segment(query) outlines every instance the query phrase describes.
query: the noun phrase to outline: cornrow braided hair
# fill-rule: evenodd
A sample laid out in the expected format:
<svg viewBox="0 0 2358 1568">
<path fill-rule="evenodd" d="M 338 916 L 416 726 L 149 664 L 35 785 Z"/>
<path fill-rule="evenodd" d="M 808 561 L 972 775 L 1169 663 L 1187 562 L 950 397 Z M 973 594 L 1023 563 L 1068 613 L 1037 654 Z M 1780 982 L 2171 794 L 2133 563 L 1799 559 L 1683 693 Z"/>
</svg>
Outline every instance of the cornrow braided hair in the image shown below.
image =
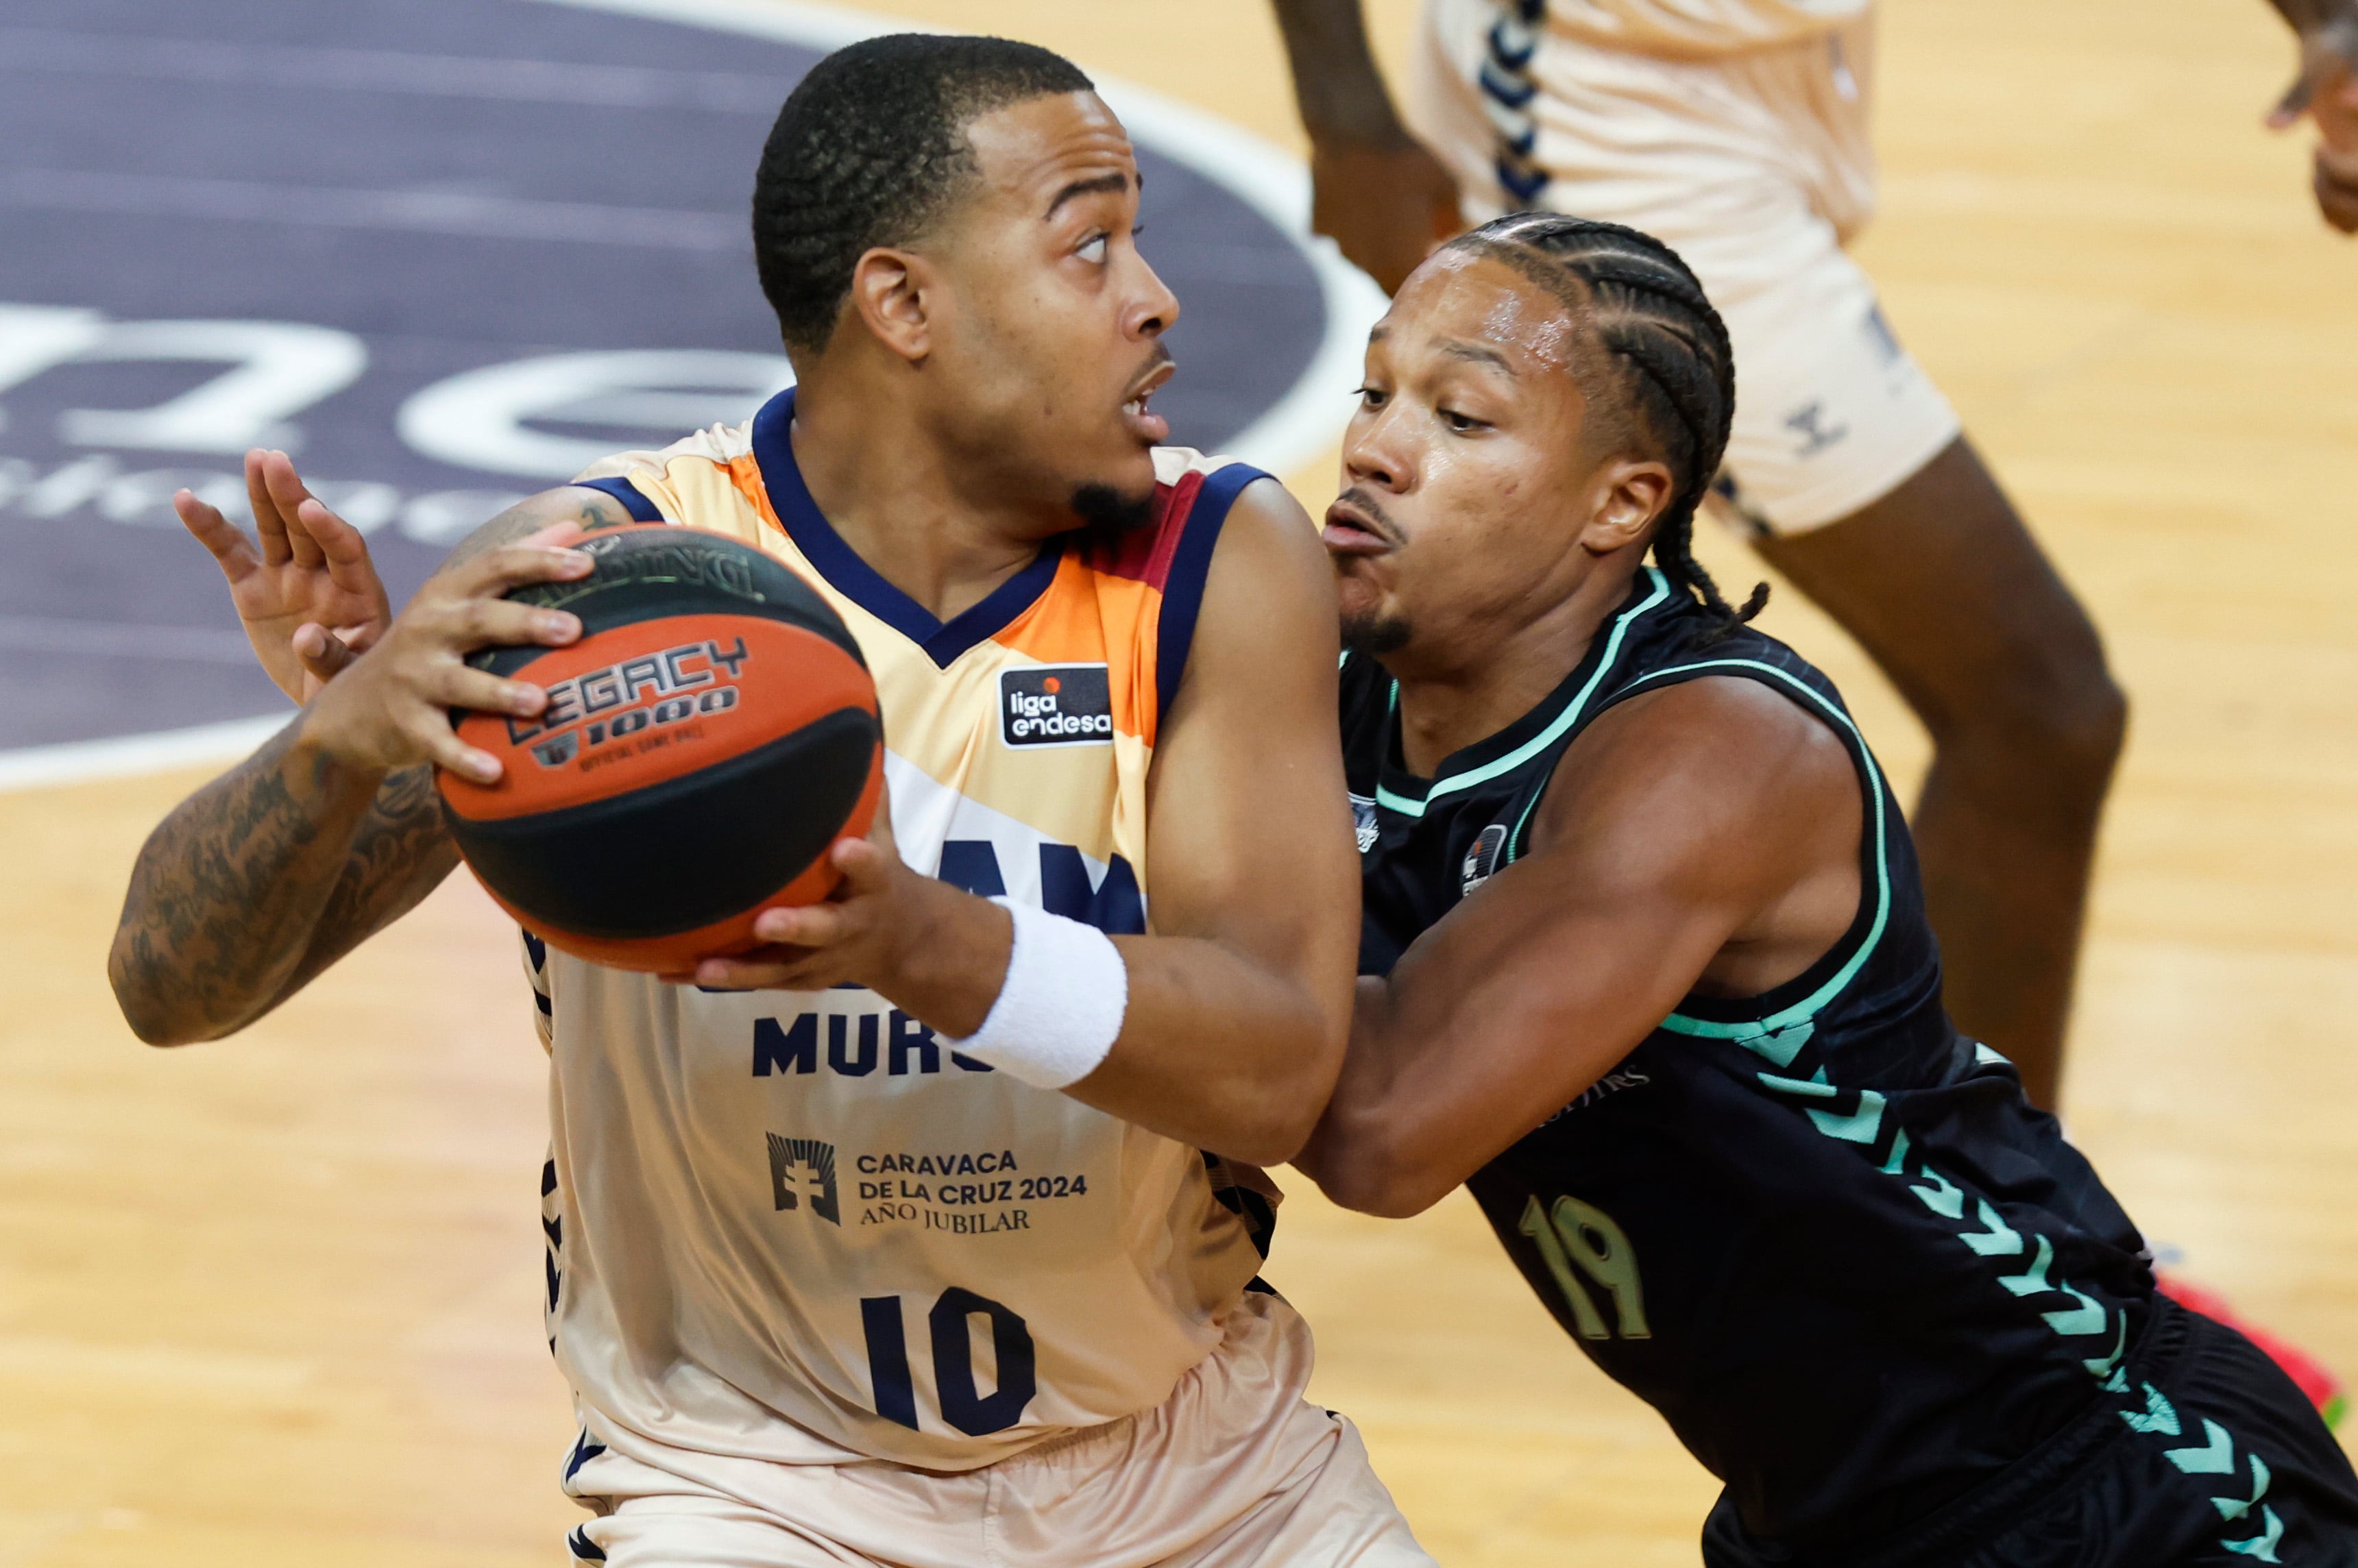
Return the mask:
<svg viewBox="0 0 2358 1568">
<path fill-rule="evenodd" d="M 1453 243 L 1506 264 L 1553 294 L 1592 327 L 1598 342 L 1620 370 L 1637 431 L 1657 445 L 1674 472 L 1674 490 L 1651 541 L 1652 557 L 1667 578 L 1709 611 L 1714 623 L 1696 638 L 1697 646 L 1717 642 L 1757 615 L 1768 603 L 1768 585 L 1759 583 L 1741 608 L 1731 606 L 1693 553 L 1693 523 L 1699 504 L 1717 474 L 1729 434 L 1735 401 L 1734 356 L 1726 329 L 1692 271 L 1672 249 L 1650 234 L 1614 223 L 1535 211 L 1513 214 L 1480 226 Z"/>
</svg>

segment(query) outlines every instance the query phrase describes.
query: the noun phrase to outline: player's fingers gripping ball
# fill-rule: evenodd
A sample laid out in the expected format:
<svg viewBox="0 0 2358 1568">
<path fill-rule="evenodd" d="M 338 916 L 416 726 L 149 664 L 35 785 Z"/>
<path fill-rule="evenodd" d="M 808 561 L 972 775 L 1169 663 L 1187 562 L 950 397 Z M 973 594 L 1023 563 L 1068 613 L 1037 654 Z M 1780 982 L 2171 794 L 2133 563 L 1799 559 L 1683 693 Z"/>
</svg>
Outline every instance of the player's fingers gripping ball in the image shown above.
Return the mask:
<svg viewBox="0 0 2358 1568">
<path fill-rule="evenodd" d="M 688 972 L 701 957 L 731 955 L 755 946 L 754 921 L 764 909 L 823 900 L 840 876 L 826 853 L 837 838 L 867 833 L 882 791 L 881 729 L 874 685 L 848 628 L 798 576 L 759 550 L 709 532 L 651 524 L 596 533 L 578 546 L 597 561 L 586 579 L 522 587 L 508 597 L 579 616 L 583 635 L 570 646 L 487 648 L 468 660 L 477 669 L 544 687 L 549 702 L 535 720 L 471 711 L 453 715 L 461 740 L 501 759 L 503 776 L 488 787 L 445 771 L 438 774 L 445 817 L 460 849 L 484 886 L 526 928 L 561 949 L 611 967 L 660 973 Z"/>
</svg>

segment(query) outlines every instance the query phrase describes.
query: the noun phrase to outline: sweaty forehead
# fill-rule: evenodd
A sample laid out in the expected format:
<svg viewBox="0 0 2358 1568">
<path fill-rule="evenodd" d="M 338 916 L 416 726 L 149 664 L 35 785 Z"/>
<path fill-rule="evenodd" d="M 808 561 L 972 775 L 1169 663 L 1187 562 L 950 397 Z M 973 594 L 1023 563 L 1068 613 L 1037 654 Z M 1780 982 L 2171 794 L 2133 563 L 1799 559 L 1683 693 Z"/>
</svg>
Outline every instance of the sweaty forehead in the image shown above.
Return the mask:
<svg viewBox="0 0 2358 1568">
<path fill-rule="evenodd" d="M 1018 200 L 1044 216 L 1057 197 L 1077 183 L 1111 185 L 1115 177 L 1134 190 L 1137 181 L 1134 149 L 1122 125 L 1093 92 L 1043 95 L 977 117 L 966 129 L 987 190 L 995 197 Z"/>
<path fill-rule="evenodd" d="M 1437 343 L 1477 345 L 1494 351 L 1511 374 L 1573 370 L 1580 353 L 1583 312 L 1514 266 L 1473 251 L 1444 251 L 1427 262 L 1400 296 L 1387 319 L 1387 337 L 1398 338 L 1405 331 Z"/>
</svg>

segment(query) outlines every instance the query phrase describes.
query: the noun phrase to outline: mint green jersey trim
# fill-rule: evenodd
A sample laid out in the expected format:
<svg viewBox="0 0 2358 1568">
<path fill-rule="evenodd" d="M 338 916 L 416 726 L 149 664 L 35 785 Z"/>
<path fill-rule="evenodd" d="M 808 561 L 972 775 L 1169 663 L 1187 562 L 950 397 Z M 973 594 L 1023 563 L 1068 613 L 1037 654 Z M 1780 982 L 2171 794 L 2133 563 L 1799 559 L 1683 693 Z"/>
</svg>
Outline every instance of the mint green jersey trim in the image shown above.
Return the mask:
<svg viewBox="0 0 2358 1568">
<path fill-rule="evenodd" d="M 1611 671 L 1630 623 L 1668 599 L 1671 586 L 1657 568 L 1643 568 L 1652 584 L 1652 591 L 1643 601 L 1617 616 L 1609 634 L 1596 669 L 1563 710 L 1531 740 L 1490 762 L 1433 784 L 1422 801 L 1410 801 L 1379 787 L 1377 799 L 1388 808 L 1412 816 L 1421 816 L 1433 798 L 1464 791 L 1520 767 L 1549 748 L 1577 722 L 1601 683 Z M 1397 706 L 1397 682 L 1393 700 Z"/>
<path fill-rule="evenodd" d="M 1602 682 L 1611 671 L 1630 624 L 1666 600 L 1671 592 L 1667 580 L 1658 568 L 1644 568 L 1653 584 L 1653 591 L 1641 602 L 1617 618 L 1595 671 L 1563 711 L 1531 741 L 1490 762 L 1436 783 L 1428 793 L 1427 798 L 1466 790 L 1518 768 L 1544 752 L 1577 723 Z"/>
<path fill-rule="evenodd" d="M 2259 1454 L 2237 1451 L 2235 1435 L 2214 1421 L 2201 1417 L 2200 1433 L 2149 1381 L 2133 1390 L 2125 1375 L 2126 1314 L 2106 1310 L 2096 1299 L 2052 1271 L 2057 1259 L 2051 1237 L 2033 1231 L 2037 1249 L 2028 1269 L 1995 1276 L 1995 1283 L 2017 1298 L 2062 1295 L 2071 1303 L 2037 1313 L 2050 1331 L 2071 1350 L 2100 1390 L 2119 1399 L 2114 1411 L 2134 1433 L 2180 1443 L 2159 1454 L 2185 1475 L 2216 1476 L 2211 1499 L 2225 1526 L 2248 1528 L 2248 1535 L 2222 1534 L 2218 1543 L 2229 1552 L 2274 1563 L 2284 1526 L 2266 1500 L 2273 1477 Z M 2026 1238 L 1986 1197 L 1974 1198 L 1974 1219 L 1964 1223 L 1966 1192 L 1920 1156 L 1909 1172 L 1908 1134 L 1903 1129 L 1893 1133 L 1891 1152 L 1879 1167 L 1883 1173 L 1898 1176 L 1930 1210 L 1954 1224 L 1958 1241 L 1982 1260 L 2020 1259 L 2026 1251 Z M 1874 1090 L 1861 1090 L 1859 1113 L 1846 1118 L 1805 1104 L 1801 1107 L 1823 1135 L 1861 1145 L 1868 1159 L 1879 1140 L 1877 1123 L 1887 1102 Z M 1838 1098 L 1844 1091 L 1829 1082 L 1822 1067 L 1807 1080 L 1757 1073 L 1763 1087 L 1806 1101 Z"/>
<path fill-rule="evenodd" d="M 2222 1532 L 2217 1542 L 2228 1552 L 2276 1563 L 2285 1526 L 2266 1499 L 2273 1479 L 2259 1454 L 2238 1450 L 2234 1434 L 2215 1421 L 2201 1417 L 2200 1433 L 2150 1382 L 2132 1390 L 2125 1366 L 2127 1317 L 2055 1273 L 2056 1250 L 2052 1237 L 2027 1227 L 2018 1230 L 1988 1197 L 1973 1195 L 1974 1217 L 1966 1219 L 1968 1193 L 1917 1151 L 1911 1170 L 1909 1138 L 1904 1128 L 1895 1128 L 1879 1172 L 1898 1178 L 1929 1210 L 1944 1220 L 1965 1249 L 1994 1266 L 1988 1278 L 2014 1298 L 2064 1297 L 2069 1305 L 2048 1304 L 2036 1314 L 2102 1390 L 2118 1400 L 2113 1410 L 2134 1433 L 2179 1444 L 2158 1452 L 2187 1476 L 2219 1477 L 2209 1488 L 2223 1526 L 2251 1530 L 2243 1536 Z M 1888 1100 L 1874 1089 L 1858 1090 L 1858 1110 L 1848 1115 L 1811 1103 L 1838 1100 L 1847 1092 L 1820 1066 L 1807 1079 L 1758 1071 L 1754 1076 L 1765 1089 L 1795 1100 L 1823 1136 L 1857 1145 L 1868 1160 L 1881 1141 Z M 1812 1026 L 1793 1025 L 1790 1042 L 1767 1036 L 1739 1041 L 1748 1049 L 1790 1059 Z M 1999 1260 L 2023 1260 L 2028 1239 L 2037 1244 L 2028 1266 L 2018 1272 L 1995 1273 Z"/>
<path fill-rule="evenodd" d="M 1563 712 L 1541 734 L 1511 754 L 1478 771 L 1449 780 L 1447 788 L 1465 788 L 1525 762 L 1561 737 L 1581 717 L 1600 683 L 1611 670 L 1628 624 L 1663 601 L 1670 594 L 1668 580 L 1657 568 L 1644 568 L 1654 589 L 1643 602 L 1619 617 L 1610 635 L 1597 669 Z M 1536 792 L 1505 840 L 1503 864 L 1510 864 L 1519 857 L 1524 828 L 1543 791 Z"/>
<path fill-rule="evenodd" d="M 1400 795 L 1384 786 L 1379 780 L 1374 797 L 1379 806 L 1408 816 L 1421 818 L 1426 808 L 1426 801 Z M 1388 722 L 1397 714 L 1400 688 L 1398 679 L 1390 681 L 1388 698 L 1387 718 Z"/>
<path fill-rule="evenodd" d="M 1874 825 L 1877 891 L 1877 911 L 1868 934 L 1840 970 L 1812 994 L 1766 1019 L 1730 1023 L 1696 1019 L 1674 1012 L 1662 1022 L 1662 1029 L 1696 1037 L 1738 1040 L 1784 1030 L 1812 1018 L 1852 981 L 1876 948 L 1887 925 L 1891 901 L 1885 785 L 1870 750 L 1847 713 L 1789 673 L 1755 660 L 1728 659 L 1671 666 L 1644 678 L 1650 681 L 1667 674 L 1718 668 L 1739 668 L 1760 672 L 1789 687 L 1838 725 L 1855 741 L 1873 791 L 1868 815 Z"/>
</svg>

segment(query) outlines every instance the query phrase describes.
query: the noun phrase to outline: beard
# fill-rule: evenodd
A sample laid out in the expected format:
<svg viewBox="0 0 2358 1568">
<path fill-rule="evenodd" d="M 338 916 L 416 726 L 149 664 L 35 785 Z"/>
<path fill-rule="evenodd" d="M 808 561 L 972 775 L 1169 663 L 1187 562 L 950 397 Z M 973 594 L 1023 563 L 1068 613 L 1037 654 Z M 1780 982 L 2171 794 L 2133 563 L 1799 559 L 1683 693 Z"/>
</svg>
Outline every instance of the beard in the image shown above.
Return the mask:
<svg viewBox="0 0 2358 1568">
<path fill-rule="evenodd" d="M 1118 546 L 1122 538 L 1152 524 L 1155 519 L 1157 492 L 1151 489 L 1134 497 L 1125 495 L 1110 484 L 1091 481 L 1074 491 L 1069 505 L 1080 523 L 1078 544 L 1085 549 Z"/>
<path fill-rule="evenodd" d="M 1378 658 L 1405 647 L 1412 637 L 1412 629 L 1405 616 L 1396 611 L 1389 613 L 1371 611 L 1345 612 L 1341 623 L 1342 643 L 1347 650 Z"/>
</svg>

